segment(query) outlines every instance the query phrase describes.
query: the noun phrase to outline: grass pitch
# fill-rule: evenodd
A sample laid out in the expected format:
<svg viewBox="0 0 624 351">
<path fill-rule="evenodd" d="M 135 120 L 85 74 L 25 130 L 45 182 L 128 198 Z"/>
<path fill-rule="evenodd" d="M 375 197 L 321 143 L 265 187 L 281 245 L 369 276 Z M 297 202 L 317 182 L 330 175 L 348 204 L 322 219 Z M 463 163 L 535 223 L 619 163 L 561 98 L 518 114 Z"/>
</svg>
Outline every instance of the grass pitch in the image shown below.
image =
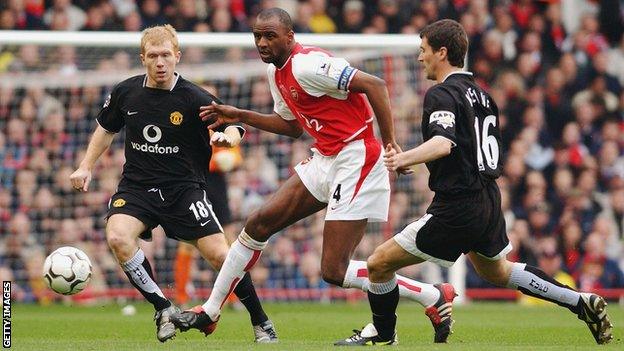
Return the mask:
<svg viewBox="0 0 624 351">
<path fill-rule="evenodd" d="M 332 350 L 343 349 L 332 346 L 334 341 L 349 336 L 352 328 L 360 328 L 371 319 L 369 309 L 365 302 L 355 304 L 339 303 L 326 304 L 310 303 L 265 303 L 265 309 L 275 323 L 280 337 L 280 343 L 273 345 L 254 345 L 248 314 L 244 311 L 225 310 L 215 333 L 206 338 L 195 330 L 180 334 L 175 338 L 162 345 L 156 338 L 152 307 L 146 304 L 138 304 L 135 316 L 122 316 L 120 305 L 90 306 L 65 306 L 61 305 L 43 306 L 14 304 L 12 312 L 12 349 L 19 350 Z M 554 307 L 527 307 L 509 303 L 474 303 L 454 308 L 454 332 L 447 345 L 434 345 L 431 325 L 421 307 L 412 302 L 403 301 L 399 304 L 398 335 L 400 345 L 391 349 L 403 350 L 624 350 L 624 307 L 612 302 L 608 308 L 614 326 L 614 339 L 611 344 L 597 347 L 586 325 L 565 309 Z"/>
</svg>

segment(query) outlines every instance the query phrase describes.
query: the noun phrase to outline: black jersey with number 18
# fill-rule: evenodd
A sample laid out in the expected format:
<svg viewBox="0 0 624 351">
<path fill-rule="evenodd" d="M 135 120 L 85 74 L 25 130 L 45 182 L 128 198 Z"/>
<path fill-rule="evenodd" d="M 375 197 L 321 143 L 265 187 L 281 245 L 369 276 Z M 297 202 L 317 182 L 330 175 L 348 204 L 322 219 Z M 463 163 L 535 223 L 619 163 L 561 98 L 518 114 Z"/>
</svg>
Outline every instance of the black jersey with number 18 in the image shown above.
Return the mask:
<svg viewBox="0 0 624 351">
<path fill-rule="evenodd" d="M 500 175 L 501 161 L 501 136 L 499 126 L 498 108 L 490 96 L 475 83 L 471 73 L 467 72 L 453 72 L 441 83 L 430 88 L 425 96 L 422 123 L 423 140 L 426 141 L 434 137 L 445 137 L 453 143 L 450 155 L 425 164 L 430 172 L 429 187 L 439 196 L 460 196 L 479 191 Z"/>
<path fill-rule="evenodd" d="M 209 105 L 213 101 L 220 103 L 218 99 L 199 87 L 176 74 L 174 86 L 169 90 L 146 87 L 146 75 L 141 75 L 130 78 L 116 85 L 107 99 L 97 118 L 97 122 L 107 131 L 116 133 L 126 126 L 125 154 L 126 160 L 123 171 L 122 185 L 128 182 L 143 185 L 173 185 L 181 183 L 205 183 L 211 152 L 210 139 L 206 121 L 202 122 L 199 116 L 199 106 Z M 226 126 L 222 126 L 217 130 L 222 131 Z"/>
</svg>

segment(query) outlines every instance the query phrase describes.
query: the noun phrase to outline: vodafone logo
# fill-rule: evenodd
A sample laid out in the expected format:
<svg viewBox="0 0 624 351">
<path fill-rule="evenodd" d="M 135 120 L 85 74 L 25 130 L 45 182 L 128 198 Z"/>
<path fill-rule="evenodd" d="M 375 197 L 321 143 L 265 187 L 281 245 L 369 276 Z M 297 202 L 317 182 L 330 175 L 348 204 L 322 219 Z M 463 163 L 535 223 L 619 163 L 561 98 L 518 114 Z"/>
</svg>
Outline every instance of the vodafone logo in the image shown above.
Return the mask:
<svg viewBox="0 0 624 351">
<path fill-rule="evenodd" d="M 142 144 L 135 142 L 131 142 L 131 147 L 135 150 L 148 153 L 159 154 L 174 154 L 178 153 L 180 149 L 178 145 L 172 146 L 161 146 L 157 143 L 162 139 L 162 133 L 161 129 L 157 126 L 151 124 L 144 127 L 143 132 L 143 136 L 147 142 Z"/>
<path fill-rule="evenodd" d="M 151 143 L 155 143 L 159 141 L 160 140 L 162 136 L 162 132 L 160 128 L 154 125 L 148 125 L 143 129 L 143 135 L 145 139 L 146 140 Z"/>
</svg>

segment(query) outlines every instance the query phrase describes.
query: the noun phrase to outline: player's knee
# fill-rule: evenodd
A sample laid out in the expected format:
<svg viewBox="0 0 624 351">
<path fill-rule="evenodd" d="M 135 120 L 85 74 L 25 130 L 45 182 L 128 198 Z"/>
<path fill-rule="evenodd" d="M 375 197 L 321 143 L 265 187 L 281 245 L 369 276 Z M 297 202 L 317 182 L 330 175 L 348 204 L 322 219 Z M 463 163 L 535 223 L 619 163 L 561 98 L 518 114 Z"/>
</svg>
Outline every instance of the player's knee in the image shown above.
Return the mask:
<svg viewBox="0 0 624 351">
<path fill-rule="evenodd" d="M 209 264 L 216 270 L 219 271 L 221 268 L 227 256 L 227 251 L 223 252 L 220 252 L 212 255 L 208 257 Z"/>
<path fill-rule="evenodd" d="M 379 280 L 375 278 L 380 278 L 390 272 L 390 267 L 388 263 L 384 253 L 376 249 L 373 254 L 367 259 L 367 267 L 369 278 L 373 277 L 373 280 Z"/>
<path fill-rule="evenodd" d="M 117 258 L 123 261 L 129 259 L 133 252 L 131 252 L 133 247 L 134 247 L 132 238 L 128 234 L 123 231 L 116 228 L 106 228 L 106 236 L 107 242 L 109 246 Z"/>
<path fill-rule="evenodd" d="M 255 211 L 249 218 L 245 226 L 245 230 L 250 237 L 255 240 L 262 241 L 268 240 L 273 233 L 273 225 L 267 220 L 262 215 L 260 211 Z"/>
</svg>

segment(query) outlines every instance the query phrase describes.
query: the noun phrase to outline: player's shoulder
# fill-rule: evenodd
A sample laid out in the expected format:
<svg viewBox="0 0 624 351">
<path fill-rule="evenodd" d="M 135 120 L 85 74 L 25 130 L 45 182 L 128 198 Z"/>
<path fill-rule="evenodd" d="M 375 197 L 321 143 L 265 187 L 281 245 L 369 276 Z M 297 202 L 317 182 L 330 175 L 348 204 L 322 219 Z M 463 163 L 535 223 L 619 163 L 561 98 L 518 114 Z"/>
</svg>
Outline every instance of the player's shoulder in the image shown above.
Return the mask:
<svg viewBox="0 0 624 351">
<path fill-rule="evenodd" d="M 129 90 L 139 88 L 143 86 L 145 81 L 145 74 L 133 76 L 122 81 L 118 83 L 113 87 L 113 91 L 119 94 L 125 93 Z"/>
<path fill-rule="evenodd" d="M 347 61 L 343 58 L 333 56 L 328 52 L 322 49 L 315 47 L 306 47 L 292 57 L 292 72 L 295 77 L 302 78 L 316 78 L 317 75 L 326 76 L 333 76 L 333 74 L 339 74 L 344 70 L 345 66 L 349 65 Z"/>
<path fill-rule="evenodd" d="M 425 95 L 425 101 L 451 101 L 455 100 L 453 92 L 454 89 L 445 84 L 446 82 L 441 83 L 437 84 L 428 89 Z"/>
<path fill-rule="evenodd" d="M 333 57 L 333 55 L 330 51 L 314 46 L 302 46 L 301 50 L 296 54 L 299 55 L 320 56 L 325 57 Z"/>
</svg>

